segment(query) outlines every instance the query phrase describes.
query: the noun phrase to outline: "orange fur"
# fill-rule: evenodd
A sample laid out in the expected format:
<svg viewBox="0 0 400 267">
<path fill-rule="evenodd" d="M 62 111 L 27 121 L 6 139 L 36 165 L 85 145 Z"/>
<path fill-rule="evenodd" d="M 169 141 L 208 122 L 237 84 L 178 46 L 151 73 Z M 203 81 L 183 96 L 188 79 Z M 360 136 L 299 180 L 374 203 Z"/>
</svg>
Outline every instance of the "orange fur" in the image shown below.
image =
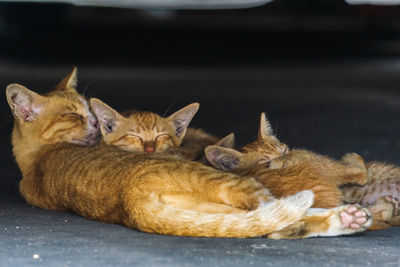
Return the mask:
<svg viewBox="0 0 400 267">
<path fill-rule="evenodd" d="M 129 152 L 138 151 L 142 151 L 151 153 L 156 152 L 161 152 L 180 157 L 194 161 L 203 159 L 205 146 L 206 147 L 217 142 L 217 138 L 200 129 L 191 128 L 187 128 L 192 118 L 200 105 L 197 103 L 192 104 L 176 112 L 167 118 L 160 117 L 157 113 L 145 112 L 134 110 L 125 111 L 120 114 L 104 103 L 97 99 L 91 99 L 93 109 L 97 116 L 101 118 L 113 113 L 113 117 L 109 118 L 99 119 L 113 125 L 113 129 L 103 131 L 104 141 L 107 144 L 112 145 Z M 179 119 L 180 127 L 182 132 L 178 135 L 176 123 Z"/>
<path fill-rule="evenodd" d="M 312 236 L 348 234 L 361 231 L 370 224 L 367 211 L 358 207 L 342 206 L 331 210 L 317 211 L 308 209 L 312 204 L 314 194 L 310 191 L 305 191 L 286 198 L 274 199 L 261 183 L 250 177 L 241 177 L 216 170 L 198 163 L 186 161 L 174 156 L 156 153 L 127 152 L 108 145 L 95 145 L 99 132 L 85 101 L 73 88 L 76 84 L 76 69 L 54 90 L 46 96 L 39 95 L 18 84 L 12 84 L 7 87 L 7 98 L 15 118 L 15 125 L 12 137 L 13 151 L 23 176 L 19 187 L 22 195 L 28 203 L 45 209 L 62 210 L 70 210 L 87 218 L 112 223 L 118 223 L 150 233 L 197 236 L 234 237 L 249 237 L 273 234 L 270 238 L 299 238 Z M 340 220 L 340 216 L 348 218 Z M 351 222 L 356 227 L 350 227 Z"/>
<path fill-rule="evenodd" d="M 101 131 L 104 137 L 104 141 L 108 144 L 118 147 L 126 151 L 131 152 L 137 151 L 150 153 L 157 152 L 162 152 L 179 147 L 183 141 L 189 124 L 199 107 L 199 103 L 193 103 L 178 111 L 166 118 L 164 118 L 155 113 L 149 112 L 143 112 L 134 110 L 123 112 L 122 115 L 98 99 L 93 98 L 91 101 L 92 108 L 99 120 Z"/>
<path fill-rule="evenodd" d="M 360 204 L 369 208 L 373 211 L 374 221 L 375 223 L 371 226 L 371 230 L 378 230 L 400 225 L 400 210 L 398 206 L 398 202 L 400 198 L 400 168 L 391 164 L 375 162 L 370 162 L 366 164 L 369 181 L 366 185 L 361 186 L 353 185 L 346 185 L 341 187 L 344 197 L 345 195 L 346 202 Z M 387 196 L 394 198 L 397 201 L 388 201 Z"/>
<path fill-rule="evenodd" d="M 344 203 L 355 203 L 360 204 L 371 209 L 374 222 L 369 229 L 374 230 L 387 228 L 391 225 L 396 225 L 398 212 L 394 209 L 395 203 L 377 198 L 389 195 L 400 199 L 400 169 L 391 165 L 376 163 L 369 163 L 365 165 L 363 159 L 358 155 L 354 153 L 347 154 L 338 162 L 327 157 L 305 150 L 290 150 L 273 135 L 271 127 L 263 112 L 261 116 L 260 127 L 257 141 L 247 145 L 242 148 L 243 153 L 241 161 L 245 162 L 248 157 L 251 161 L 241 167 L 246 175 L 253 175 L 260 181 L 277 197 L 292 194 L 299 190 L 312 190 L 315 195 L 314 207 L 320 207 L 325 208 Z M 289 176 L 278 179 L 270 179 L 268 169 L 274 169 L 288 172 L 293 171 L 297 168 L 300 175 L 297 181 Z M 303 169 L 312 170 L 307 172 Z M 389 186 L 390 188 L 385 190 Z"/>
<path fill-rule="evenodd" d="M 312 217 L 308 216 L 299 221 L 303 223 L 293 225 L 294 229 L 290 227 L 288 232 L 283 232 L 279 234 L 275 233 L 271 238 L 274 238 L 286 236 L 288 238 L 300 238 L 292 233 L 294 232 L 303 237 L 322 234 L 326 236 L 327 232 L 332 232 L 331 225 L 332 222 L 330 218 L 339 211 L 344 211 L 347 207 L 342 206 L 335 210 L 327 211 L 325 217 L 319 214 Z M 223 212 L 243 212 L 243 210 L 239 211 L 236 207 L 227 207 L 217 206 L 209 202 L 209 200 L 205 201 L 193 194 L 183 196 L 182 193 L 174 192 L 163 196 L 162 199 L 168 201 L 181 208 L 191 208 L 201 211 L 214 212 L 218 211 Z M 103 103 L 103 110 L 93 107 L 100 122 L 105 121 L 115 126 L 112 132 L 105 133 L 104 140 L 105 144 L 116 147 L 123 150 L 129 150 L 125 146 L 113 141 L 113 138 L 109 138 L 107 135 L 116 132 L 121 136 L 125 136 L 129 130 L 125 125 L 129 124 L 129 128 L 144 124 L 144 120 L 148 119 L 150 114 L 138 121 L 121 122 L 118 113 L 114 117 L 116 121 L 102 119 L 104 113 L 111 112 L 117 113 L 112 108 Z M 215 143 L 216 139 L 207 134 L 203 130 L 188 129 L 188 135 L 184 136 L 187 140 L 185 145 L 185 138 L 183 146 L 189 148 L 190 152 L 199 151 L 199 148 L 211 143 Z M 276 177 L 298 177 L 298 171 L 289 173 L 278 170 L 273 173 Z M 226 138 L 217 142 L 218 145 L 229 145 L 234 141 Z M 149 120 L 152 125 L 157 125 L 158 121 L 153 118 Z M 101 100 L 92 100 L 91 103 L 95 105 Z M 155 127 L 145 127 L 141 127 L 150 130 Z M 289 191 L 284 197 L 292 195 Z M 135 111 L 127 114 L 138 114 Z M 182 148 L 175 148 L 179 151 L 182 151 Z M 335 205 L 331 208 L 338 206 L 339 205 Z M 168 153 L 172 153 L 169 149 Z M 290 236 L 287 235 L 291 232 Z M 186 156 L 186 158 L 191 158 Z M 314 225 L 314 227 L 309 226 Z"/>
</svg>

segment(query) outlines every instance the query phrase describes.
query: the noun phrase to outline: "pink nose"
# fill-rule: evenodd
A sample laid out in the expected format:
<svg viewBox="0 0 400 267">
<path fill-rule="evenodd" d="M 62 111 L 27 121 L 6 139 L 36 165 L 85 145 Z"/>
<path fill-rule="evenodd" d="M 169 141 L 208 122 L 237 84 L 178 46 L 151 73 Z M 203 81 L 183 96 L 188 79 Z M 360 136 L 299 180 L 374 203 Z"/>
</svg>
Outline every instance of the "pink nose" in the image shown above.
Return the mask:
<svg viewBox="0 0 400 267">
<path fill-rule="evenodd" d="M 145 146 L 144 151 L 145 149 L 145 152 L 149 153 L 153 153 L 155 150 L 156 149 L 152 146 Z"/>
</svg>

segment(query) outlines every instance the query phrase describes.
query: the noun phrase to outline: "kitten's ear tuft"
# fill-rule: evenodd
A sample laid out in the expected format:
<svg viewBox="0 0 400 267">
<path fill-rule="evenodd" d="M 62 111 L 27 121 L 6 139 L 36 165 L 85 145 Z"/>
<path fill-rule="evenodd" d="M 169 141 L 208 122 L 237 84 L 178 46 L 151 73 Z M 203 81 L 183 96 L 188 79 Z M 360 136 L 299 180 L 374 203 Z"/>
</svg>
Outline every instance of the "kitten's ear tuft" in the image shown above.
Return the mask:
<svg viewBox="0 0 400 267">
<path fill-rule="evenodd" d="M 182 140 L 185 135 L 188 126 L 194 116 L 198 110 L 199 108 L 199 104 L 197 103 L 192 103 L 169 116 L 168 118 L 174 126 L 177 137 L 181 139 Z"/>
<path fill-rule="evenodd" d="M 263 112 L 260 117 L 260 124 L 258 133 L 257 140 L 262 140 L 269 136 L 273 136 L 273 132 L 272 127 L 270 123 L 267 119 L 265 113 Z"/>
<path fill-rule="evenodd" d="M 120 123 L 123 118 L 119 113 L 106 104 L 100 100 L 96 98 L 91 98 L 90 100 L 90 104 L 93 111 L 98 120 L 100 125 L 100 129 L 103 135 L 106 135 L 114 131 L 115 131 L 116 128 Z"/>
<path fill-rule="evenodd" d="M 230 171 L 234 170 L 239 167 L 241 158 L 243 154 L 233 149 L 212 145 L 213 146 L 208 146 L 205 150 L 205 155 L 208 161 L 216 168 L 225 171 Z"/>
<path fill-rule="evenodd" d="M 234 133 L 230 133 L 230 134 L 220 139 L 215 145 L 217 146 L 229 148 L 234 148 L 235 144 L 235 137 Z"/>
<path fill-rule="evenodd" d="M 21 120 L 25 122 L 29 122 L 34 120 L 39 114 L 43 109 L 46 103 L 46 98 L 34 92 L 19 84 L 11 84 L 7 86 L 6 91 L 7 100 L 12 111 L 13 115 L 16 119 Z"/>
<path fill-rule="evenodd" d="M 76 90 L 77 84 L 78 83 L 77 76 L 77 71 L 78 73 L 77 67 L 74 66 L 71 72 L 67 75 L 56 85 L 55 90 Z"/>
</svg>

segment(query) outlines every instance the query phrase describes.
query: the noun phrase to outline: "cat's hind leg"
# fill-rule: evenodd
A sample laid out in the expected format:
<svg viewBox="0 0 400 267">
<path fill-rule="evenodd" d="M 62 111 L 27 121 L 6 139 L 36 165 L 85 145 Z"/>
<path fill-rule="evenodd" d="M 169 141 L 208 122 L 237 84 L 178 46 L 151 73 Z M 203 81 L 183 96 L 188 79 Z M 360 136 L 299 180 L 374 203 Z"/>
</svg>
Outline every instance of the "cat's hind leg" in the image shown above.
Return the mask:
<svg viewBox="0 0 400 267">
<path fill-rule="evenodd" d="M 260 204 L 268 202 L 274 199 L 271 193 L 259 182 L 253 178 L 249 177 L 242 177 L 224 174 L 218 178 L 210 179 L 203 184 L 201 188 L 198 188 L 196 193 L 200 195 L 204 199 L 208 201 L 228 205 L 236 208 L 252 210 L 257 208 Z"/>
<path fill-rule="evenodd" d="M 365 185 L 369 180 L 367 173 L 367 168 L 364 161 L 362 157 L 356 153 L 347 153 L 341 158 L 340 162 L 347 167 L 343 168 L 337 168 L 340 173 L 338 178 L 341 183 L 338 185 L 347 184 Z"/>
<path fill-rule="evenodd" d="M 399 204 L 398 199 L 392 196 L 383 196 L 376 200 L 374 204 L 368 206 L 368 208 L 374 216 L 374 218 L 387 221 L 391 219 L 394 216 L 399 215 L 400 210 L 399 209 Z"/>
<path fill-rule="evenodd" d="M 194 194 L 180 193 L 164 193 L 160 195 L 160 201 L 166 204 L 171 204 L 178 208 L 195 210 L 200 212 L 217 213 L 243 213 L 249 210 L 238 209 L 228 205 L 216 203 L 214 202 L 206 201 L 199 196 Z"/>
<path fill-rule="evenodd" d="M 367 230 L 380 230 L 389 228 L 392 226 L 400 225 L 400 208 L 399 201 L 396 197 L 390 196 L 384 196 L 379 198 L 376 202 L 368 207 L 371 212 L 373 219 L 373 224 Z"/>
<path fill-rule="evenodd" d="M 284 238 L 289 239 L 294 239 L 319 236 L 329 236 L 346 235 L 366 230 L 372 223 L 370 211 L 358 205 L 344 205 L 335 208 L 326 210 L 324 209 L 310 209 L 304 217 L 298 222 L 289 226 L 282 230 L 268 235 L 269 238 L 278 239 Z"/>
</svg>

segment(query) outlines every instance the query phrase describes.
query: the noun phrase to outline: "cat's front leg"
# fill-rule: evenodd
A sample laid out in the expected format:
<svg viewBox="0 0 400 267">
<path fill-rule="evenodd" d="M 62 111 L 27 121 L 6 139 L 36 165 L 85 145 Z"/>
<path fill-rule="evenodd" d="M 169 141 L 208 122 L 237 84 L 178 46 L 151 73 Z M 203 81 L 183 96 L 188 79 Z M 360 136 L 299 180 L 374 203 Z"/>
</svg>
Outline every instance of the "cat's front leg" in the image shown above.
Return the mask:
<svg viewBox="0 0 400 267">
<path fill-rule="evenodd" d="M 276 158 L 278 159 L 274 159 L 269 162 L 269 168 L 272 169 L 280 169 L 288 166 L 285 165 L 292 165 L 287 160 L 280 158 Z"/>
</svg>

